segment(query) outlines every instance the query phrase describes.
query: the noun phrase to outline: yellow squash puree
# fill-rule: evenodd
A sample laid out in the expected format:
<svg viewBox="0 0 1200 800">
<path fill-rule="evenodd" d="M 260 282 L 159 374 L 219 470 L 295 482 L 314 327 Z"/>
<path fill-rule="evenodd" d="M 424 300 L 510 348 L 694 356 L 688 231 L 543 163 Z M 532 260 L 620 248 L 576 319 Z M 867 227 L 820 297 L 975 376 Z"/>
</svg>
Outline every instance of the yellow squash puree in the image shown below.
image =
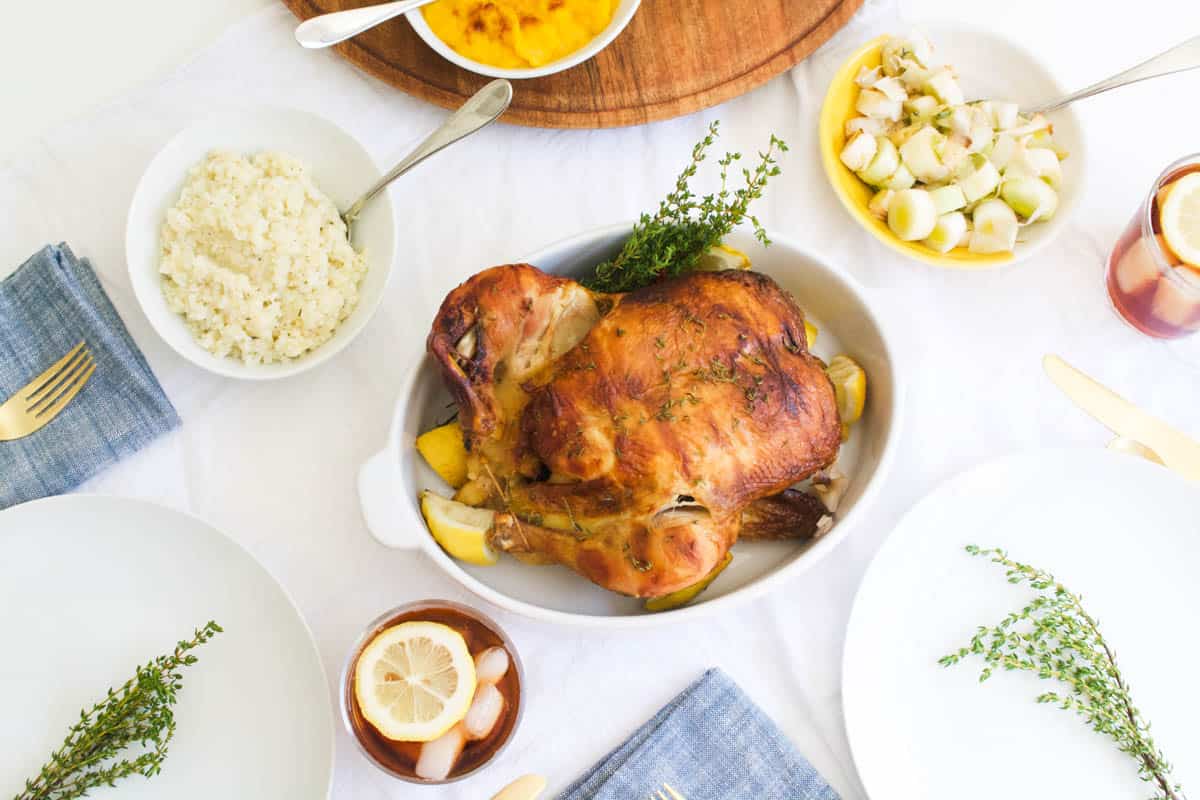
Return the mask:
<svg viewBox="0 0 1200 800">
<path fill-rule="evenodd" d="M 561 58 L 581 48 L 602 31 L 611 20 L 618 0 L 437 0 L 423 9 L 425 19 L 435 34 L 461 55 L 479 62 L 500 68 L 526 68 L 540 66 Z"/>
</svg>

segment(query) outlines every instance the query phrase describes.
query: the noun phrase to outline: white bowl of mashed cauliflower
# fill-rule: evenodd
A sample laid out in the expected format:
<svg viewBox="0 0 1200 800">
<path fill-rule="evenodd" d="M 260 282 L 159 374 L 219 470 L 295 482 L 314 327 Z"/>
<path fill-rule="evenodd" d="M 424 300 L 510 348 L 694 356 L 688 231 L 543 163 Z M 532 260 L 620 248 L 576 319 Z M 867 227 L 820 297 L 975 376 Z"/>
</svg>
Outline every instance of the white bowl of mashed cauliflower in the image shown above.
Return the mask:
<svg viewBox="0 0 1200 800">
<path fill-rule="evenodd" d="M 300 111 L 275 109 L 211 115 L 180 133 L 152 160 L 135 193 L 126 230 L 127 259 L 134 291 L 153 327 L 180 355 L 199 366 L 224 376 L 251 379 L 283 378 L 317 366 L 344 348 L 369 321 L 380 302 L 395 255 L 395 228 L 391 205 L 386 192 L 373 200 L 354 224 L 350 241 L 338 213 L 382 174 L 369 155 L 351 136 L 321 117 Z"/>
</svg>

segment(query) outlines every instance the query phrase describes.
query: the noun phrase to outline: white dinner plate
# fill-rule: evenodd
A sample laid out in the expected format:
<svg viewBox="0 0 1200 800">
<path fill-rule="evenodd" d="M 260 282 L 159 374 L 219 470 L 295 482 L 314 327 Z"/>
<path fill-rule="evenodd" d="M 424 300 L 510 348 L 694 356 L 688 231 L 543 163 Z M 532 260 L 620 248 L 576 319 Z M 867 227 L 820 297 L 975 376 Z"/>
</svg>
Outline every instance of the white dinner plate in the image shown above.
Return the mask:
<svg viewBox="0 0 1200 800">
<path fill-rule="evenodd" d="M 964 553 L 965 544 L 1005 548 L 1013 559 L 1050 571 L 1071 590 L 1082 595 L 1132 688 L 1134 701 L 1153 725 L 1153 734 L 1185 788 L 1200 786 L 1196 723 L 1200 716 L 1200 690 L 1194 676 L 1200 657 L 1200 631 L 1194 623 L 1200 602 L 1200 489 L 1161 467 L 1118 452 L 1046 450 L 1009 457 L 981 466 L 943 485 L 915 506 L 901 521 L 868 570 L 852 611 L 844 657 L 844 698 L 847 732 L 862 782 L 872 800 L 1009 800 L 1020 797 L 1119 800 L 1151 796 L 1153 788 L 1139 781 L 1133 760 L 1071 713 L 1033 701 L 1053 684 L 1024 673 L 999 672 L 982 685 L 977 681 L 982 661 L 972 657 L 951 668 L 938 666 L 938 658 L 967 643 L 978 625 L 993 625 L 1031 599 L 1032 589 L 1008 584 L 1002 567 Z"/>
<path fill-rule="evenodd" d="M 167 652 L 212 618 L 225 630 L 195 652 L 199 662 L 186 668 L 176 710 L 177 729 L 161 774 L 149 780 L 136 776 L 88 795 L 94 798 L 197 800 L 252 798 L 259 800 L 323 800 L 328 797 L 333 761 L 333 719 L 324 670 L 309 630 L 280 586 L 244 549 L 202 521 L 161 507 L 119 498 L 75 494 L 28 503 L 0 514 L 0 797 L 13 796 L 59 746 L 81 709 L 103 699 L 105 692 L 132 677 L 137 666 Z"/>
</svg>

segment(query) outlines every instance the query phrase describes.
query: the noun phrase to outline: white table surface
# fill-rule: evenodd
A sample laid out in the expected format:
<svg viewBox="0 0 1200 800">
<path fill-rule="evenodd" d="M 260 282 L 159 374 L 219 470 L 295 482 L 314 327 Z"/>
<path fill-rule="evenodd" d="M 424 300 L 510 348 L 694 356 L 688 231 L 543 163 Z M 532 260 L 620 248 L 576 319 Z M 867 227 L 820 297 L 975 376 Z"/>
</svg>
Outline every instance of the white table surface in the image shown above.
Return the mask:
<svg viewBox="0 0 1200 800">
<path fill-rule="evenodd" d="M 123 0 L 61 25 L 56 20 L 89 4 L 56 2 L 19 12 L 63 32 L 55 52 L 21 43 L 0 55 L 0 72 L 23 77 L 14 97 L 6 93 L 0 168 L 0 274 L 47 242 L 65 240 L 92 262 L 185 422 L 182 429 L 89 483 L 87 490 L 139 497 L 198 513 L 247 546 L 290 590 L 315 632 L 332 684 L 354 636 L 378 612 L 409 599 L 438 596 L 473 601 L 421 556 L 383 550 L 365 532 L 355 494 L 355 470 L 384 442 L 403 365 L 418 348 L 445 291 L 481 267 L 510 260 L 569 233 L 632 217 L 657 202 L 709 120 L 723 119 L 724 146 L 753 152 L 773 130 L 793 145 L 783 172 L 758 211 L 766 223 L 832 256 L 866 285 L 893 320 L 909 391 L 909 414 L 890 482 L 871 516 L 823 564 L 758 602 L 710 620 L 662 630 L 622 633 L 562 629 L 496 613 L 524 655 L 530 692 L 527 716 L 511 749 L 482 775 L 422 797 L 479 798 L 524 771 L 542 771 L 560 789 L 708 666 L 719 665 L 735 677 L 847 800 L 862 799 L 841 721 L 839 671 L 844 626 L 861 572 L 900 513 L 940 481 L 990 456 L 1044 445 L 1101 446 L 1106 433 L 1058 394 L 1039 371 L 1042 353 L 1057 351 L 1145 407 L 1199 438 L 1200 338 L 1165 344 L 1138 335 L 1114 318 L 1102 288 L 1102 260 L 1149 183 L 1165 163 L 1196 148 L 1198 75 L 1176 76 L 1095 99 L 1080 110 L 1090 134 L 1091 185 L 1073 224 L 1035 259 L 1015 268 L 980 274 L 945 273 L 900 260 L 853 227 L 821 177 L 813 134 L 820 97 L 840 54 L 869 36 L 922 19 L 956 19 L 1024 38 L 1068 85 L 1087 84 L 1200 30 L 1200 7 L 1166 0 L 1142 0 L 1135 13 L 1109 13 L 1081 3 L 910 0 L 897 9 L 873 3 L 854 28 L 790 74 L 724 106 L 677 120 L 620 131 L 560 132 L 498 126 L 416 171 L 391 190 L 405 250 L 378 318 L 338 360 L 282 383 L 247 384 L 216 378 L 183 362 L 154 335 L 132 297 L 123 259 L 124 213 L 143 167 L 173 132 L 210 108 L 266 103 L 298 106 L 322 113 L 351 130 L 382 162 L 393 160 L 445 115 L 356 72 L 331 53 L 305 53 L 290 42 L 292 18 L 278 7 L 249 16 L 195 56 L 186 56 L 227 21 L 267 0 L 227 0 L 202 6 Z M 412 793 L 366 765 L 344 734 L 339 734 L 335 797 L 398 798 Z"/>
<path fill-rule="evenodd" d="M 4 124 L 0 126 L 0 159 L 15 152 L 17 148 L 88 108 L 119 95 L 123 91 L 167 73 L 213 41 L 227 26 L 260 9 L 274 4 L 277 0 L 205 0 L 191 4 L 182 0 L 115 0 L 39 0 L 11 4 L 4 10 L 7 31 L 48 32 L 52 34 L 10 36 L 0 52 L 0 72 L 3 88 Z M 29 64 L 37 64 L 36 75 L 30 75 Z"/>
</svg>

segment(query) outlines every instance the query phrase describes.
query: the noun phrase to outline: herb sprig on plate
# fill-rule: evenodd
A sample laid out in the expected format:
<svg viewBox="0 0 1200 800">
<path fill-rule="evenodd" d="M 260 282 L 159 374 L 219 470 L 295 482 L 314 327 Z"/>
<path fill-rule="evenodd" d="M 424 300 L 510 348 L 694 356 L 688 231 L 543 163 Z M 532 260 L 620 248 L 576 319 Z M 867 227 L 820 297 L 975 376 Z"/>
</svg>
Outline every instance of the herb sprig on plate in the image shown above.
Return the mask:
<svg viewBox="0 0 1200 800">
<path fill-rule="evenodd" d="M 162 656 L 137 669 L 136 675 L 117 690 L 110 689 L 105 699 L 88 710 L 81 711 L 79 719 L 71 728 L 61 748 L 53 753 L 36 778 L 27 781 L 24 791 L 15 796 L 14 800 L 71 800 L 85 796 L 91 789 L 113 785 L 117 780 L 136 774 L 149 778 L 159 773 L 176 728 L 173 710 L 178 690 L 182 687 L 182 668 L 194 664 L 198 659 L 190 652 L 223 630 L 211 621 L 195 631 L 192 640 L 179 642 L 171 654 Z"/>
<path fill-rule="evenodd" d="M 754 227 L 756 238 L 764 244 L 770 244 L 766 233 L 756 217 L 747 213 L 751 203 L 761 197 L 769 179 L 781 173 L 775 157 L 788 149 L 786 144 L 772 134 L 766 152 L 759 153 L 759 163 L 752 169 L 742 169 L 743 185 L 735 189 L 729 186 L 729 171 L 742 157 L 740 153 L 727 153 L 720 161 L 720 188 L 716 193 L 698 197 L 690 190 L 689 183 L 706 157 L 707 150 L 719 135 L 719 123 L 713 122 L 705 138 L 694 147 L 690 163 L 679 176 L 674 189 L 662 202 L 654 215 L 643 214 L 619 254 L 613 259 L 597 266 L 594 275 L 587 284 L 592 290 L 608 292 L 626 292 L 648 285 L 661 277 L 672 277 L 692 269 L 707 250 L 716 245 L 733 229 L 748 219 Z"/>
<path fill-rule="evenodd" d="M 1037 696 L 1036 701 L 1076 713 L 1094 730 L 1114 740 L 1121 751 L 1136 759 L 1139 776 L 1156 787 L 1155 800 L 1184 800 L 1181 787 L 1171 779 L 1171 766 L 1150 735 L 1150 726 L 1133 702 L 1129 685 L 1118 667 L 1112 647 L 1103 639 L 1097 621 L 1084 609 L 1081 597 L 1068 590 L 1050 573 L 1010 559 L 1004 550 L 967 546 L 969 555 L 984 557 L 1005 568 L 1009 584 L 1026 584 L 1038 593 L 1031 602 L 992 627 L 981 626 L 968 645 L 940 659 L 942 666 L 951 666 L 970 656 L 979 656 L 986 661 L 978 680 L 987 681 L 996 670 L 1023 670 L 1064 685 L 1064 691 L 1049 690 Z"/>
</svg>

